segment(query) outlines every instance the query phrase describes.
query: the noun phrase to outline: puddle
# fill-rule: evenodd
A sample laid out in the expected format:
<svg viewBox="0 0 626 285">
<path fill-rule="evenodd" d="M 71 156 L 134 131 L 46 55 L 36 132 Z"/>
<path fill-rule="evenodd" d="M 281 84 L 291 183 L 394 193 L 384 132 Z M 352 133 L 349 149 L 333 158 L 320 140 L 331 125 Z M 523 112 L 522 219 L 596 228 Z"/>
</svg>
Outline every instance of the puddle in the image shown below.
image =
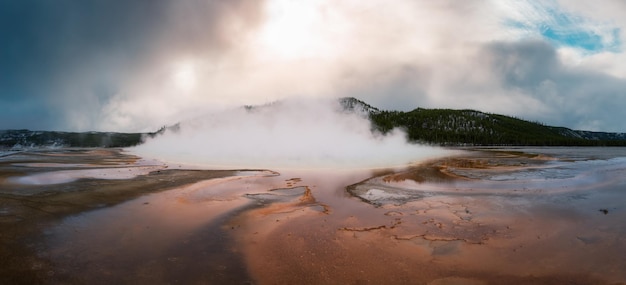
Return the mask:
<svg viewBox="0 0 626 285">
<path fill-rule="evenodd" d="M 97 179 L 116 180 L 131 179 L 141 175 L 145 175 L 151 172 L 166 169 L 164 166 L 156 166 L 138 167 L 125 167 L 73 170 L 53 171 L 18 177 L 11 177 L 7 178 L 7 183 L 27 185 L 47 185 L 68 183 L 73 182 L 79 179 Z"/>
</svg>

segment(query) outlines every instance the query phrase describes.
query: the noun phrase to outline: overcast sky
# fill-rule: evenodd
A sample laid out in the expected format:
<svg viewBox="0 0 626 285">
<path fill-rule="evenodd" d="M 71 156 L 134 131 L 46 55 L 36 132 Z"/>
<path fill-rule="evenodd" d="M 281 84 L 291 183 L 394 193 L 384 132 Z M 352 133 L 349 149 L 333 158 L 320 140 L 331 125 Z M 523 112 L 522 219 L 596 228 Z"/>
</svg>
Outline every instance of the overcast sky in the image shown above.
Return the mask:
<svg viewBox="0 0 626 285">
<path fill-rule="evenodd" d="M 626 32 L 626 2 L 620 0 L 520 1 L 312 0 L 308 1 L 258 0 L 185 0 L 177 1 L 143 0 L 112 1 L 108 0 L 0 0 L 0 129 L 138 131 L 149 131 L 218 109 L 247 104 L 262 104 L 289 97 L 356 97 L 382 109 L 410 110 L 416 108 L 466 108 L 509 115 L 535 121 L 578 129 L 626 132 L 626 54 L 623 49 Z"/>
</svg>

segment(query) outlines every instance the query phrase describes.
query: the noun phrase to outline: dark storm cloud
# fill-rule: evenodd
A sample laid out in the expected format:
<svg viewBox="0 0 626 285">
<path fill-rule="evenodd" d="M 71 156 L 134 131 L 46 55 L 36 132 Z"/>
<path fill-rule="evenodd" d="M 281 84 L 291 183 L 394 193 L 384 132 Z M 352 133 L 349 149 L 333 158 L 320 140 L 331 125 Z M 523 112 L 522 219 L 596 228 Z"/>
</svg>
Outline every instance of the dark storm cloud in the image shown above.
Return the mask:
<svg viewBox="0 0 626 285">
<path fill-rule="evenodd" d="M 165 2 L 150 1 L 136 2 L 120 1 L 64 1 L 0 1 L 0 37 L 3 41 L 3 46 L 0 52 L 0 64 L 3 76 L 0 77 L 0 96 L 3 112 L 0 128 L 9 128 L 22 127 L 31 128 L 41 126 L 31 118 L 38 118 L 47 123 L 42 127 L 50 127 L 63 123 L 62 108 L 58 108 L 57 103 L 66 99 L 59 84 L 65 84 L 68 71 L 81 64 L 99 62 L 94 58 L 105 57 L 121 62 L 129 61 L 139 56 L 159 28 L 159 18 L 163 18 Z M 105 97 L 109 95 L 102 88 L 97 94 L 83 94 L 82 96 L 95 96 Z M 94 65 L 89 67 L 102 73 L 113 72 L 110 70 L 102 70 L 103 66 Z M 112 84 L 107 82 L 93 82 L 94 86 L 103 85 Z M 16 110 L 21 111 L 15 115 L 7 110 Z"/>
<path fill-rule="evenodd" d="M 619 131 L 625 129 L 622 120 L 616 120 L 616 115 L 620 114 L 626 107 L 626 80 L 593 70 L 578 68 L 574 66 L 567 66 L 562 63 L 553 47 L 542 41 L 523 41 L 519 42 L 495 43 L 487 45 L 482 52 L 480 58 L 488 63 L 493 73 L 497 77 L 504 89 L 510 90 L 515 89 L 542 102 L 550 109 L 551 113 L 542 116 L 551 124 L 564 125 L 576 128 L 591 129 L 598 129 L 601 125 L 603 130 Z"/>
<path fill-rule="evenodd" d="M 148 0 L 126 1 L 91 0 L 20 1 L 0 0 L 0 36 L 2 43 L 0 50 L 0 129 L 11 128 L 74 128 L 81 125 L 89 126 L 94 124 L 67 121 L 97 119 L 101 108 L 112 96 L 125 90 L 123 84 L 127 77 L 141 73 L 143 68 L 150 68 L 148 62 L 171 51 L 203 53 L 225 49 L 237 38 L 226 35 L 234 29 L 242 27 L 257 20 L 260 1 L 176 1 Z M 91 118 L 73 118 L 65 115 L 76 108 L 85 108 L 95 115 Z"/>
</svg>

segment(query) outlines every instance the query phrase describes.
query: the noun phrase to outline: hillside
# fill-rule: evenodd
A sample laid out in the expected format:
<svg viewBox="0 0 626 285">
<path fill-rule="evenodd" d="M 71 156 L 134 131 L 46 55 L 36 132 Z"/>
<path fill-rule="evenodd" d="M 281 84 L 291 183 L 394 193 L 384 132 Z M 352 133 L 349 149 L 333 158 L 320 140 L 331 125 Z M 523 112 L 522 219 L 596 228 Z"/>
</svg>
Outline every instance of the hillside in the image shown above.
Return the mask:
<svg viewBox="0 0 626 285">
<path fill-rule="evenodd" d="M 146 136 L 154 136 L 159 132 L 153 133 L 126 133 L 104 132 L 67 132 L 45 131 L 15 130 L 0 130 L 0 149 L 5 148 L 20 149 L 38 147 L 125 147 L 134 146 L 142 143 Z"/>
<path fill-rule="evenodd" d="M 374 110 L 369 116 L 375 129 L 383 133 L 387 132 L 394 128 L 400 128 L 406 131 L 410 141 L 444 145 L 478 145 L 482 146 L 497 145 L 552 146 L 626 146 L 626 133 L 614 133 L 573 130 L 562 127 L 555 127 L 502 115 L 485 113 L 473 110 L 429 109 L 418 108 L 408 112 Z M 358 99 L 343 99 L 353 101 L 351 104 L 360 104 Z M 364 107 L 370 106 L 363 102 Z"/>
<path fill-rule="evenodd" d="M 538 146 L 626 146 L 626 134 L 572 130 L 567 128 L 550 126 L 502 115 L 485 113 L 473 110 L 431 109 L 418 108 L 408 112 L 381 110 L 355 98 L 350 97 L 338 99 L 345 111 L 357 113 L 370 119 L 372 123 L 372 129 L 385 133 L 395 128 L 401 128 L 407 132 L 409 140 L 414 142 L 444 145 L 466 145 L 489 146 L 493 145 Z M 180 126 L 176 124 L 153 133 L 75 132 L 36 131 L 22 130 L 0 130 L 0 149 L 20 149 L 36 147 L 127 147 L 141 144 L 146 137 L 154 137 L 167 130 L 175 130 Z M 244 106 L 248 110 L 252 110 L 260 106 Z M 262 107 L 271 108 L 272 104 Z"/>
</svg>

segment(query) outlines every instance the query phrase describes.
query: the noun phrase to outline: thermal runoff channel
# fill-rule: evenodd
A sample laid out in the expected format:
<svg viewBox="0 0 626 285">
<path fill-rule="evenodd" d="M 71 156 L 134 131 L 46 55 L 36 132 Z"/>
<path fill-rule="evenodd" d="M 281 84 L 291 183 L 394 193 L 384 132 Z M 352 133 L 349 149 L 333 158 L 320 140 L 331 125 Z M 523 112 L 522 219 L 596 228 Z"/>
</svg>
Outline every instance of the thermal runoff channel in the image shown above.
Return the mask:
<svg viewBox="0 0 626 285">
<path fill-rule="evenodd" d="M 245 107 L 216 112 L 180 123 L 177 128 L 170 128 L 164 134 L 148 140 L 143 144 L 130 150 L 138 155 L 172 162 L 230 168 L 248 168 L 252 167 L 275 168 L 371 168 L 400 166 L 425 159 L 451 154 L 448 149 L 408 143 L 405 134 L 402 130 L 396 130 L 384 135 L 373 130 L 365 110 L 347 110 L 336 100 L 308 99 L 291 99 L 257 107 Z"/>
</svg>

